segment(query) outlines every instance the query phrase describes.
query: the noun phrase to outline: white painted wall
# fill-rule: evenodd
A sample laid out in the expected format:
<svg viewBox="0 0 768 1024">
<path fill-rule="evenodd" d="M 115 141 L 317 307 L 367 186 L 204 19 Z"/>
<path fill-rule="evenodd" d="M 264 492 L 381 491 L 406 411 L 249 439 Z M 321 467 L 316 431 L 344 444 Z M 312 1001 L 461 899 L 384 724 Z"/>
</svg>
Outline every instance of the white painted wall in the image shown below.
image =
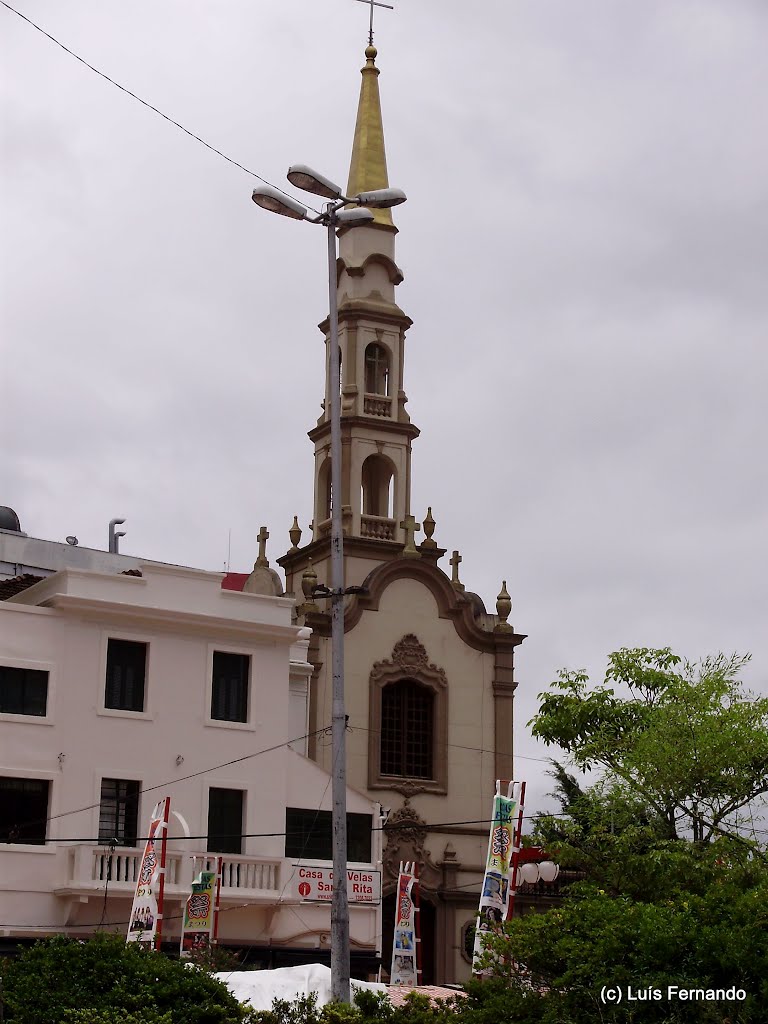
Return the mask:
<svg viewBox="0 0 768 1024">
<path fill-rule="evenodd" d="M 300 904 L 293 894 L 293 860 L 284 859 L 285 806 L 331 809 L 331 789 L 327 773 L 305 758 L 309 665 L 306 659 L 310 630 L 291 625 L 292 600 L 221 590 L 221 575 L 159 564 L 143 564 L 141 578 L 73 569 L 59 571 L 0 605 L 0 663 L 49 670 L 48 712 L 45 718 L 0 714 L 0 775 L 51 780 L 47 845 L 0 844 L 0 931 L 16 936 L 64 931 L 88 935 L 103 918 L 108 923 L 127 920 L 133 886 L 112 877 L 105 910 L 105 880 L 98 874 L 98 824 L 101 777 L 139 780 L 142 784 L 139 831 L 145 830 L 156 799 L 169 794 L 172 810 L 182 815 L 193 838 L 185 839 L 182 824 L 172 815 L 166 937 L 179 934 L 178 916 L 192 870 L 191 854 L 205 852 L 209 787 L 241 788 L 245 793 L 245 837 L 241 858 L 229 857 L 235 884 L 224 890 L 221 938 L 261 945 L 271 940 L 312 947 L 326 945 L 330 922 L 329 906 Z M 111 637 L 141 640 L 149 644 L 145 711 L 137 713 L 104 708 L 107 641 Z M 212 651 L 234 651 L 252 656 L 248 722 L 219 723 L 210 719 Z M 365 907 L 351 912 L 353 945 L 376 945 L 376 908 Z M 369 799 L 350 789 L 348 810 L 373 814 Z"/>
</svg>

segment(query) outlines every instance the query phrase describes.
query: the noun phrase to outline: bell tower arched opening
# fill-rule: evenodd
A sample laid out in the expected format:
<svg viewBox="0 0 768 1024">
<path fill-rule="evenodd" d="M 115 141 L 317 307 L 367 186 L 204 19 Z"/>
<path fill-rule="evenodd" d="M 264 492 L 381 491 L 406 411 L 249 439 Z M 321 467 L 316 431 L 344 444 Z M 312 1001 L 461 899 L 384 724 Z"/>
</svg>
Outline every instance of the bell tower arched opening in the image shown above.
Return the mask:
<svg viewBox="0 0 768 1024">
<path fill-rule="evenodd" d="M 390 460 L 383 455 L 375 454 L 367 457 L 363 463 L 361 475 L 361 510 L 363 515 L 387 518 L 393 518 L 393 489 L 394 467 Z"/>
<path fill-rule="evenodd" d="M 327 457 L 320 467 L 318 475 L 316 516 L 319 523 L 331 518 L 332 496 L 331 459 Z"/>
<path fill-rule="evenodd" d="M 375 342 L 367 345 L 365 352 L 365 387 L 366 393 L 387 396 L 389 392 L 390 366 L 389 351 L 382 345 Z"/>
</svg>

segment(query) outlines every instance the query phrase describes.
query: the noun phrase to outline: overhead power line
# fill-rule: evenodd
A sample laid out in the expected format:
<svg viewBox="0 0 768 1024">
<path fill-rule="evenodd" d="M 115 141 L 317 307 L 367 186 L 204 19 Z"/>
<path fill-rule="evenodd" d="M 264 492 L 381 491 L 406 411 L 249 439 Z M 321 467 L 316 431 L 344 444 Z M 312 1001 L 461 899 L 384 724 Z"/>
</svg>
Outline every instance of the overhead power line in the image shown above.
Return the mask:
<svg viewBox="0 0 768 1024">
<path fill-rule="evenodd" d="M 91 64 L 35 22 L 12 6 L 4 0 L 0 0 L 0 4 L 23 20 L 87 68 L 100 77 L 147 108 L 151 110 L 214 153 L 251 176 L 277 190 L 289 198 L 294 199 L 288 193 L 218 149 L 159 109 Z M 320 212 L 310 207 L 315 213 Z"/>
<path fill-rule="evenodd" d="M 253 752 L 220 764 L 208 767 L 181 777 L 165 781 L 142 789 L 142 795 L 160 789 L 165 789 L 182 782 L 252 759 L 261 755 L 274 752 L 284 747 L 288 747 L 292 744 L 330 731 L 330 727 L 324 727 L 313 731 Z M 95 802 L 90 804 L 55 814 L 44 819 L 40 818 L 14 824 L 16 828 L 23 829 L 33 825 L 48 824 L 52 821 L 101 807 L 101 802 Z M 58 840 L 50 839 L 45 842 L 65 842 L 73 840 Z"/>
</svg>

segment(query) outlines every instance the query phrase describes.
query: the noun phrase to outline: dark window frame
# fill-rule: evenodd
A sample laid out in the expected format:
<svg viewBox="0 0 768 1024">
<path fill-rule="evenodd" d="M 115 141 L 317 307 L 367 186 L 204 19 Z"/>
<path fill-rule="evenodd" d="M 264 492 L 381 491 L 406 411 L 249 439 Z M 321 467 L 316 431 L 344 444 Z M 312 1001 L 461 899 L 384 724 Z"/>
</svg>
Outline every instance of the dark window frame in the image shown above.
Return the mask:
<svg viewBox="0 0 768 1024">
<path fill-rule="evenodd" d="M 21 715 L 42 718 L 47 717 L 50 679 L 50 671 L 32 668 L 28 666 L 0 665 L 0 714 Z"/>
<path fill-rule="evenodd" d="M 251 687 L 252 655 L 215 649 L 213 653 L 211 669 L 211 693 L 210 716 L 211 721 L 228 723 L 247 724 L 249 720 Z M 239 661 L 239 669 L 235 668 Z"/>
<path fill-rule="evenodd" d="M 99 813 L 99 832 L 98 839 L 100 843 L 111 844 L 116 839 L 119 846 L 132 847 L 137 846 L 141 781 L 103 777 L 101 783 Z"/>
<path fill-rule="evenodd" d="M 246 809 L 246 790 L 229 787 L 210 787 L 208 793 L 207 844 L 207 851 L 214 853 L 242 855 L 243 837 Z M 234 817 L 230 822 L 225 821 L 227 814 L 231 813 L 234 806 L 238 801 L 232 799 L 232 794 L 239 794 L 239 824 L 235 825 Z M 219 797 L 218 794 L 228 794 L 228 797 Z M 227 808 L 226 803 L 229 799 L 231 806 Z"/>
<path fill-rule="evenodd" d="M 38 845 L 44 845 L 47 840 L 47 825 L 51 796 L 51 780 L 18 776 L 5 776 L 0 776 L 0 843 Z"/>
<path fill-rule="evenodd" d="M 109 637 L 107 641 L 104 699 L 104 709 L 109 710 L 125 711 L 133 713 L 146 713 L 146 689 L 149 642 L 121 637 Z"/>
<path fill-rule="evenodd" d="M 308 808 L 287 807 L 285 819 L 285 857 L 291 859 L 332 861 L 332 812 Z M 372 863 L 372 841 L 373 815 L 356 812 L 347 812 L 347 858 L 348 862 L 368 864 Z"/>
<path fill-rule="evenodd" d="M 435 695 L 429 688 L 411 679 L 406 678 L 387 684 L 381 692 L 380 776 L 426 780 L 430 781 L 435 779 Z"/>
</svg>

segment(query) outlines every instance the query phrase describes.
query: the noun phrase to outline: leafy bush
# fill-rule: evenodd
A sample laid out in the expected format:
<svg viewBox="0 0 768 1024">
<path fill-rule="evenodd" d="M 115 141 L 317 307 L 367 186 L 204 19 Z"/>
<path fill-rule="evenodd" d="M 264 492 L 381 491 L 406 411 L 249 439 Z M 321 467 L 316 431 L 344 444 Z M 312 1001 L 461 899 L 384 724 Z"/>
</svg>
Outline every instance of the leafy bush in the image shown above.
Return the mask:
<svg viewBox="0 0 768 1024">
<path fill-rule="evenodd" d="M 5 1021 L 19 1024 L 122 1024 L 239 1024 L 247 1019 L 247 1012 L 223 984 L 205 973 L 135 944 L 126 944 L 121 937 L 101 935 L 84 942 L 59 937 L 39 942 L 3 965 L 3 988 L 5 1000 Z"/>
<path fill-rule="evenodd" d="M 63 1019 L 68 1024 L 172 1024 L 172 1018 L 170 1012 L 162 1013 L 154 1008 L 131 1013 L 112 1008 L 108 1010 L 67 1010 Z"/>
</svg>

